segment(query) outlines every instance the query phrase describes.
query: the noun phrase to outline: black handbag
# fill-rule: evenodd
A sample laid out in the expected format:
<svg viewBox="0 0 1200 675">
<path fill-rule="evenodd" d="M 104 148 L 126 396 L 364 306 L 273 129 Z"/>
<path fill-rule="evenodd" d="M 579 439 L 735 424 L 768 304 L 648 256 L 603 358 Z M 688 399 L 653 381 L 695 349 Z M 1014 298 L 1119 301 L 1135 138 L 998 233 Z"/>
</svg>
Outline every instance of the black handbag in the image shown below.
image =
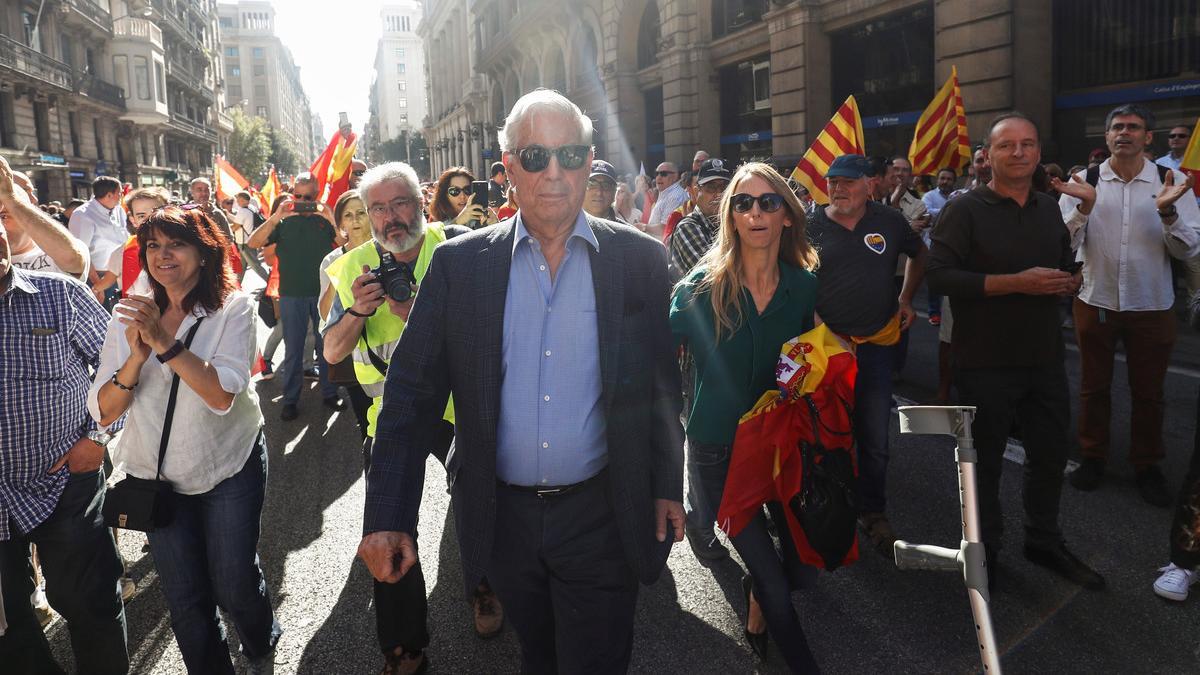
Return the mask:
<svg viewBox="0 0 1200 675">
<path fill-rule="evenodd" d="M 179 374 L 173 374 L 159 450 L 155 480 L 151 480 L 128 476 L 107 491 L 102 512 L 106 526 L 148 532 L 167 526 L 172 522 L 174 514 L 174 493 L 169 482 L 159 479 L 171 431 L 180 382 Z M 184 343 L 185 348 L 190 346 L 203 318 L 201 316 L 187 333 Z"/>
<path fill-rule="evenodd" d="M 849 450 L 842 448 L 826 448 L 820 441 L 822 432 L 830 434 L 838 433 L 823 426 L 817 408 L 810 396 L 803 398 L 808 405 L 812 420 L 815 443 L 801 442 L 802 468 L 801 490 L 790 500 L 789 505 L 801 526 L 812 549 L 820 555 L 828 572 L 840 567 L 854 543 L 858 508 L 854 462 Z"/>
</svg>

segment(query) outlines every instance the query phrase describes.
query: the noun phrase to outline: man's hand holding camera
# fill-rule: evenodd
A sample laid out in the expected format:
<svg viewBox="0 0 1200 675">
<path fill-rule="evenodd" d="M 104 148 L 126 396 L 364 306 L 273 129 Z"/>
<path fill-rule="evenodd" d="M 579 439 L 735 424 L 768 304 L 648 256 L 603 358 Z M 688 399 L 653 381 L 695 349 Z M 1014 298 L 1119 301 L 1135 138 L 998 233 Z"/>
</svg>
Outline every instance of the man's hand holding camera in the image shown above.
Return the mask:
<svg viewBox="0 0 1200 675">
<path fill-rule="evenodd" d="M 352 291 L 354 299 L 354 303 L 351 308 L 354 315 L 373 315 L 382 304 L 387 303 L 390 312 L 407 322 L 418 288 L 414 283 L 411 287 L 411 292 L 406 300 L 398 301 L 386 291 L 383 280 L 378 270 L 372 270 L 368 265 L 363 265 L 362 273 L 352 282 Z"/>
</svg>

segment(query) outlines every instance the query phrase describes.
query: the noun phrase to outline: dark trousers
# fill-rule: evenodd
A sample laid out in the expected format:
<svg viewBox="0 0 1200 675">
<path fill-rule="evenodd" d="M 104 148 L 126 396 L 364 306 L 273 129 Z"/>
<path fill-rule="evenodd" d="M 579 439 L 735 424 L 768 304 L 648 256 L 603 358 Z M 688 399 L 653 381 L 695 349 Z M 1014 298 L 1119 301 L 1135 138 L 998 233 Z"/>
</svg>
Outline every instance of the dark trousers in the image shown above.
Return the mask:
<svg viewBox="0 0 1200 675">
<path fill-rule="evenodd" d="M 295 297 L 285 296 L 280 298 L 280 318 L 285 348 L 285 354 L 282 366 L 283 382 L 283 404 L 298 405 L 303 385 L 303 365 L 306 349 L 305 344 L 310 327 L 315 336 L 315 342 L 321 392 L 322 397 L 327 399 L 337 395 L 337 386 L 328 381 L 328 367 L 323 358 L 323 340 L 319 332 L 320 321 L 317 306 L 318 297 Z"/>
<path fill-rule="evenodd" d="M 722 494 L 722 489 L 728 467 L 731 446 L 698 443 L 689 438 L 686 445 L 687 450 L 685 466 L 688 478 L 688 488 L 685 496 L 686 518 L 686 528 L 707 541 L 711 541 L 715 538 L 714 527 Z"/>
<path fill-rule="evenodd" d="M 1107 460 L 1110 446 L 1111 388 L 1114 357 L 1118 340 L 1124 343 L 1132 405 L 1130 459 L 1136 470 L 1155 464 L 1165 457 L 1162 430 L 1164 414 L 1164 382 L 1177 330 L 1177 320 L 1171 310 L 1117 312 L 1095 308 L 1075 298 L 1073 305 L 1073 315 L 1081 359 L 1081 400 L 1079 435 L 1081 454 L 1086 459 Z"/>
<path fill-rule="evenodd" d="M 1060 363 L 1045 367 L 959 369 L 956 373 L 956 381 L 962 404 L 977 406 L 972 428 L 978 459 L 976 475 L 983 542 L 991 547 L 999 548 L 1003 532 L 1003 520 L 999 498 L 1000 481 L 1008 435 L 1014 420 L 1020 422 L 1025 452 L 1023 498 L 1025 514 L 1025 543 L 1032 547 L 1047 548 L 1057 545 L 1062 539 L 1058 516 L 1064 469 L 1066 465 L 1069 416 L 1069 395 L 1064 364 Z"/>
<path fill-rule="evenodd" d="M 859 466 L 858 486 L 861 511 L 867 513 L 884 512 L 886 505 L 886 481 L 889 456 L 889 439 L 893 385 L 891 377 L 899 345 L 886 346 L 871 344 L 860 344 L 856 351 L 858 370 L 856 379 L 853 423 Z"/>
<path fill-rule="evenodd" d="M 634 615 L 638 590 L 636 578 L 626 559 L 608 494 L 607 474 L 565 495 L 544 497 L 497 484 L 495 540 L 487 575 L 521 644 L 523 673 L 622 673 L 628 670 L 632 650 Z"/>
<path fill-rule="evenodd" d="M 25 535 L 17 535 L 16 524 L 10 522 L 11 539 L 0 543 L 0 583 L 8 629 L 0 639 L 0 672 L 20 675 L 64 672 L 53 660 L 48 642 L 29 602 L 34 588 L 29 544 L 37 544 L 49 603 L 66 620 L 79 672 L 103 674 L 128 673 L 125 618 L 118 581 L 122 573 L 122 564 L 109 529 L 103 524 L 104 473 L 99 471 L 72 475 L 53 513 L 44 521 Z"/>
<path fill-rule="evenodd" d="M 1191 570 L 1200 565 L 1200 397 L 1198 397 L 1196 420 L 1197 424 L 1193 452 L 1187 473 L 1184 477 L 1170 531 L 1170 561 L 1179 567 Z"/>
<path fill-rule="evenodd" d="M 378 642 L 382 653 L 388 654 L 399 648 L 411 653 L 421 651 L 429 644 L 430 638 L 427 622 L 428 608 L 425 583 L 419 560 L 396 584 L 373 581 L 373 593 L 376 612 L 376 625 Z M 445 420 L 440 420 L 432 432 L 430 452 L 444 465 L 454 434 L 454 426 Z M 368 474 L 374 438 L 367 437 L 363 444 L 364 472 Z M 412 538 L 417 541 L 418 537 L 415 531 Z"/>
<path fill-rule="evenodd" d="M 350 401 L 350 405 L 363 438 L 366 440 L 369 426 L 367 417 L 367 413 L 372 402 L 372 398 L 364 391 L 361 385 L 354 384 L 352 385 L 343 385 Z"/>
<path fill-rule="evenodd" d="M 170 525 L 147 534 L 151 551 L 170 612 L 172 628 L 189 674 L 235 673 L 218 607 L 225 610 L 239 635 L 242 653 L 251 661 L 269 656 L 283 631 L 275 618 L 265 579 L 259 563 L 257 550 L 267 474 L 266 444 L 261 434 L 242 470 L 207 492 L 196 495 L 175 495 L 175 517 Z"/>
<path fill-rule="evenodd" d="M 900 341 L 896 345 L 892 345 L 892 353 L 894 361 L 893 371 L 898 374 L 902 372 L 907 362 L 907 358 L 910 330 L 906 329 L 901 331 Z M 898 295 L 902 289 L 904 282 L 904 275 L 899 275 L 894 277 L 895 289 Z"/>
<path fill-rule="evenodd" d="M 771 635 L 791 670 L 798 673 L 816 673 L 818 668 L 809 647 L 791 596 L 792 591 L 810 586 L 816 580 L 817 570 L 801 562 L 780 505 L 772 501 L 767 507 L 780 541 L 777 547 L 768 530 L 767 516 L 761 511 L 731 542 L 741 557 L 753 579 L 755 597 L 761 607 Z M 731 457 L 731 446 L 697 443 L 689 438 L 689 498 L 704 504 L 713 504 L 714 516 L 721 500 Z"/>
</svg>

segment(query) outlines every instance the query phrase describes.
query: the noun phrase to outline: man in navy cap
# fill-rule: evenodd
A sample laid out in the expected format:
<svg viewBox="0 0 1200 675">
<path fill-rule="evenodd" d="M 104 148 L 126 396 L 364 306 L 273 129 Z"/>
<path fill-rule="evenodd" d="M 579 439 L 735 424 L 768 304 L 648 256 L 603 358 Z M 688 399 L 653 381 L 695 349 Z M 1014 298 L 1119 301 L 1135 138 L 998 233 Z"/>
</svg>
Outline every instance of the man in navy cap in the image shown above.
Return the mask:
<svg viewBox="0 0 1200 675">
<path fill-rule="evenodd" d="M 603 160 L 593 160 L 584 198 L 583 208 L 589 215 L 624 224 L 629 224 L 616 211 L 613 206 L 617 184 L 617 172 L 611 164 Z"/>
<path fill-rule="evenodd" d="M 826 173 L 830 205 L 814 209 L 808 219 L 807 234 L 822 257 L 818 275 L 817 313 L 835 332 L 856 342 L 858 367 L 854 421 L 859 464 L 860 529 L 871 545 L 890 559 L 896 538 L 885 512 L 886 479 L 893 371 L 896 346 L 916 315 L 910 303 L 923 278 L 927 248 L 900 211 L 870 199 L 872 164 L 863 156 L 854 154 L 836 157 Z M 901 254 L 908 255 L 902 288 L 897 298 L 893 277 Z"/>
<path fill-rule="evenodd" d="M 669 263 L 673 280 L 677 280 L 688 273 L 711 247 L 716 238 L 719 226 L 718 210 L 721 198 L 732 177 L 732 166 L 719 157 L 704 160 L 698 172 L 695 208 L 680 220 L 670 238 L 670 258 Z M 711 522 L 708 529 L 711 533 Z"/>
</svg>

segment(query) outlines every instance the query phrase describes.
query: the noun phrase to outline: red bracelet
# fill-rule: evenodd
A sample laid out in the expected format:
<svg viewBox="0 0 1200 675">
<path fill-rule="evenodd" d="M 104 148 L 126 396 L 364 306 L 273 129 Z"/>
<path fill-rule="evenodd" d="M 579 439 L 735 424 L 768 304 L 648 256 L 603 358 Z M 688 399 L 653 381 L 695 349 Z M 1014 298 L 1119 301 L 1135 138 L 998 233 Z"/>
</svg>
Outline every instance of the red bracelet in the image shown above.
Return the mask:
<svg viewBox="0 0 1200 675">
<path fill-rule="evenodd" d="M 174 344 L 165 352 L 161 354 L 156 354 L 156 359 L 161 363 L 165 363 L 179 355 L 185 348 L 183 344 L 177 339 Z"/>
</svg>

